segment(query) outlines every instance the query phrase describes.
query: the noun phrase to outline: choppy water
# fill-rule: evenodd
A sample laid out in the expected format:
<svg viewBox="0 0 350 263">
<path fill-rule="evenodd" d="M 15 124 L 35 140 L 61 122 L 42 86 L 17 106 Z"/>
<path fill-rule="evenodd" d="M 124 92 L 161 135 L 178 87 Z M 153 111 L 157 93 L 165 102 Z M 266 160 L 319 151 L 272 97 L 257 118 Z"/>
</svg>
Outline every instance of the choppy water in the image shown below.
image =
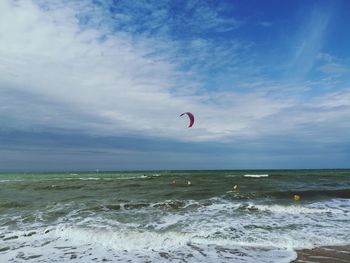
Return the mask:
<svg viewBox="0 0 350 263">
<path fill-rule="evenodd" d="M 304 170 L 292 171 L 192 171 L 182 172 L 174 171 L 140 172 L 18 174 L 0 174 L 0 262 L 182 262 L 289 262 L 296 257 L 295 248 L 310 248 L 315 246 L 349 244 L 350 236 L 350 170 Z M 301 195 L 301 200 L 297 203 L 293 199 L 294 194 Z M 234 184 L 238 184 L 238 190 L 231 189 Z M 187 185 L 189 179 L 193 186 Z"/>
</svg>

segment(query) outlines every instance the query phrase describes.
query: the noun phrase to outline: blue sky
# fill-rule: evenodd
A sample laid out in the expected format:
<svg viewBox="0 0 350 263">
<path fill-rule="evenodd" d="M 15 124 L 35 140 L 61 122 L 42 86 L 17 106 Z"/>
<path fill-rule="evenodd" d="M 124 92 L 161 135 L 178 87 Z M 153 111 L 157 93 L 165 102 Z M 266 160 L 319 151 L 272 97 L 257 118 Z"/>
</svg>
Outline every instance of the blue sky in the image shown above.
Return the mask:
<svg viewBox="0 0 350 263">
<path fill-rule="evenodd" d="M 62 170 L 199 169 L 280 168 L 347 168 L 350 162 L 350 66 L 349 1 L 172 1 L 52 0 L 2 0 L 0 6 L 0 171 Z M 186 118 L 177 117 L 184 111 L 194 112 L 196 119 L 195 125 L 189 130 Z"/>
</svg>

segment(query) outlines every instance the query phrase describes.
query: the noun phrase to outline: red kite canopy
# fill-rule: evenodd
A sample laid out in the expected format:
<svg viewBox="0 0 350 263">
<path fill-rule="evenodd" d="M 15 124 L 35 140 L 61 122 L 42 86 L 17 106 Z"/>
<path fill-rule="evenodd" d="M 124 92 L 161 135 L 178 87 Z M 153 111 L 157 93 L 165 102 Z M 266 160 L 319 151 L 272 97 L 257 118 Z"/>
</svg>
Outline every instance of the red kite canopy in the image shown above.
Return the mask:
<svg viewBox="0 0 350 263">
<path fill-rule="evenodd" d="M 190 112 L 186 112 L 182 113 L 179 117 L 180 117 L 186 114 L 186 116 L 187 114 L 190 120 L 189 126 L 187 127 L 192 127 L 194 123 L 194 115 Z"/>
</svg>

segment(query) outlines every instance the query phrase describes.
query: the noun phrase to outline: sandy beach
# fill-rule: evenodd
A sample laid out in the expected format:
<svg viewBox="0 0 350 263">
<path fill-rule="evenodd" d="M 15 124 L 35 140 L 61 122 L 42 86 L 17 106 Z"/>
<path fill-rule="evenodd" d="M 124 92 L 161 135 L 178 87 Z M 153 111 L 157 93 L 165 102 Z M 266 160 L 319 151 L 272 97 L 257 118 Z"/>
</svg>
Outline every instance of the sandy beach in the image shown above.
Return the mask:
<svg viewBox="0 0 350 263">
<path fill-rule="evenodd" d="M 297 259 L 291 262 L 292 263 L 318 262 L 319 263 L 346 263 L 350 262 L 350 246 L 326 246 L 324 247 L 320 247 L 312 249 L 307 249 L 299 250 L 297 251 L 298 255 Z"/>
</svg>

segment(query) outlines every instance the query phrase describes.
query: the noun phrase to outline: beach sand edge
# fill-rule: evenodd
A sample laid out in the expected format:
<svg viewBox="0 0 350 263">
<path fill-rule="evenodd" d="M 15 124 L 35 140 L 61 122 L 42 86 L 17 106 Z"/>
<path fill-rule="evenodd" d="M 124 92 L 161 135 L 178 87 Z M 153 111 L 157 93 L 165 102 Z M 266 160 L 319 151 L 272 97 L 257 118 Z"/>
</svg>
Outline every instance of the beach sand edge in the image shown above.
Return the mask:
<svg viewBox="0 0 350 263">
<path fill-rule="evenodd" d="M 306 249 L 296 250 L 297 254 L 297 259 L 296 259 L 290 262 L 293 263 L 303 263 L 307 262 L 328 263 L 343 263 L 350 262 L 350 245 L 345 245 L 347 246 L 327 246 L 319 247 L 311 249 Z"/>
</svg>

